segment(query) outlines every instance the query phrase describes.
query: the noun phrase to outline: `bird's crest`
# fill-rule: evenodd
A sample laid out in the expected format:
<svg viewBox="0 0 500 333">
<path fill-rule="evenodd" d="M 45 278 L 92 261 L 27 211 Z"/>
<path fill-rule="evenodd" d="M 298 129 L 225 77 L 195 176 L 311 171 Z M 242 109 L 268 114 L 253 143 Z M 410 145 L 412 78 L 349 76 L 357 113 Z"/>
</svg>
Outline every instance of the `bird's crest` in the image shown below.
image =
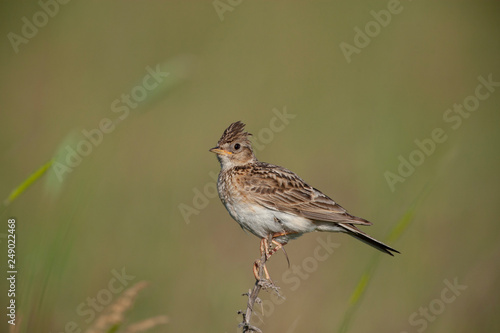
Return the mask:
<svg viewBox="0 0 500 333">
<path fill-rule="evenodd" d="M 250 133 L 244 131 L 245 124 L 240 121 L 238 121 L 233 123 L 226 129 L 221 137 L 218 142 L 219 147 L 224 144 L 227 143 L 235 141 L 245 141 L 249 143 L 249 139 Z"/>
</svg>

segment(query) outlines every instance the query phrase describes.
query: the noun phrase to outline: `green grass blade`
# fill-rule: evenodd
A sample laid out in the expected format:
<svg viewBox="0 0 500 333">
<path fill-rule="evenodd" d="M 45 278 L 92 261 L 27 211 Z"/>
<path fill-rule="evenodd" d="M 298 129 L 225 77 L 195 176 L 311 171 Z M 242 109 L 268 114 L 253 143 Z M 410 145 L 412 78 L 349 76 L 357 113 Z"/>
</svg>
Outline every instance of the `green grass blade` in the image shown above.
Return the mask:
<svg viewBox="0 0 500 333">
<path fill-rule="evenodd" d="M 355 313 L 360 304 L 362 299 L 380 261 L 381 253 L 376 253 L 363 274 L 350 297 L 348 309 L 345 314 L 338 331 L 339 333 L 343 333 L 347 332 L 349 328 Z M 386 241 L 390 244 L 398 240 L 413 220 L 415 216 L 417 207 L 429 192 L 431 187 L 429 182 L 410 205 L 405 213 L 391 231 Z"/>
<path fill-rule="evenodd" d="M 366 287 L 368 284 L 370 278 L 370 274 L 367 274 L 370 272 L 365 272 L 362 276 L 351 296 L 349 302 L 350 306 L 358 303 L 362 296 Z"/>
<path fill-rule="evenodd" d="M 53 163 L 52 159 L 44 164 L 34 172 L 18 186 L 15 188 L 3 202 L 4 206 L 8 206 L 10 204 L 18 197 L 24 192 L 39 179 L 43 176 Z"/>
<path fill-rule="evenodd" d="M 374 255 L 373 261 L 372 259 L 369 265 L 363 274 L 353 292 L 351 295 L 348 308 L 345 314 L 339 329 L 338 332 L 347 332 L 353 317 L 356 311 L 359 306 L 367 288 L 381 257 L 379 253 Z"/>
</svg>

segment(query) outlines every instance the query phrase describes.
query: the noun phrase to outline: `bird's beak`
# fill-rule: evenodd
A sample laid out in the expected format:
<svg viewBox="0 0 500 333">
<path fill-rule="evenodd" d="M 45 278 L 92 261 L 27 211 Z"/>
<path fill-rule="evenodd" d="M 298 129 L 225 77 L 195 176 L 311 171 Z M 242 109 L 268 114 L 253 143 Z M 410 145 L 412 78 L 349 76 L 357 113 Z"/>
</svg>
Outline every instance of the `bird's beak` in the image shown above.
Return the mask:
<svg viewBox="0 0 500 333">
<path fill-rule="evenodd" d="M 226 155 L 231 155 L 232 153 L 228 151 L 221 149 L 217 147 L 215 147 L 209 150 L 209 151 L 217 154 Z"/>
</svg>

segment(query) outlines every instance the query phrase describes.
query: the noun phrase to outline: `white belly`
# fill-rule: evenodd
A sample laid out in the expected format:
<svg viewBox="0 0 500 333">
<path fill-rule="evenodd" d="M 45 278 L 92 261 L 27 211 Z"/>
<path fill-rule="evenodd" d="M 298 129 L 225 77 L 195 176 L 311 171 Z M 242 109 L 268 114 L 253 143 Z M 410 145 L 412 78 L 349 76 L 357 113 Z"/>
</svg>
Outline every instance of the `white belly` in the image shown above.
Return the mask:
<svg viewBox="0 0 500 333">
<path fill-rule="evenodd" d="M 316 230 L 316 225 L 308 219 L 290 214 L 268 209 L 259 205 L 235 204 L 227 202 L 225 206 L 230 214 L 240 225 L 244 229 L 249 231 L 258 237 L 264 238 L 271 234 L 286 232 L 291 232 L 296 233 L 284 238 L 294 238 L 299 236 L 304 233 Z"/>
</svg>

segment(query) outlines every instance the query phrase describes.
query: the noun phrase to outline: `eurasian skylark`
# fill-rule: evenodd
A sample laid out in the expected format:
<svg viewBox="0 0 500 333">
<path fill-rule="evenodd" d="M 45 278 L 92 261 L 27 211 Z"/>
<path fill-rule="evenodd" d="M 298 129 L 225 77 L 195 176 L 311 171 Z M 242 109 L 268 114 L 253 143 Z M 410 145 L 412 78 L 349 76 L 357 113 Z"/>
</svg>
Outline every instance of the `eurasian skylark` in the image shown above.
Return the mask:
<svg viewBox="0 0 500 333">
<path fill-rule="evenodd" d="M 225 130 L 216 147 L 209 150 L 216 154 L 221 165 L 221 170 L 218 177 L 218 192 L 221 200 L 233 219 L 237 221 L 243 229 L 248 231 L 261 239 L 261 253 L 266 250 L 266 259 L 291 240 L 298 237 L 305 233 L 316 231 L 339 232 L 344 232 L 387 254 L 398 251 L 364 233 L 358 229 L 356 225 L 368 226 L 373 224 L 365 219 L 351 215 L 333 200 L 315 188 L 309 185 L 293 172 L 280 166 L 258 161 L 254 154 L 249 138 L 251 134 L 244 131 L 245 124 L 239 121 L 232 124 Z M 258 280 L 257 261 L 254 267 L 254 275 Z M 269 275 L 264 265 L 265 277 L 269 279 Z M 272 238 L 272 244 L 268 244 L 268 237 Z"/>
</svg>

